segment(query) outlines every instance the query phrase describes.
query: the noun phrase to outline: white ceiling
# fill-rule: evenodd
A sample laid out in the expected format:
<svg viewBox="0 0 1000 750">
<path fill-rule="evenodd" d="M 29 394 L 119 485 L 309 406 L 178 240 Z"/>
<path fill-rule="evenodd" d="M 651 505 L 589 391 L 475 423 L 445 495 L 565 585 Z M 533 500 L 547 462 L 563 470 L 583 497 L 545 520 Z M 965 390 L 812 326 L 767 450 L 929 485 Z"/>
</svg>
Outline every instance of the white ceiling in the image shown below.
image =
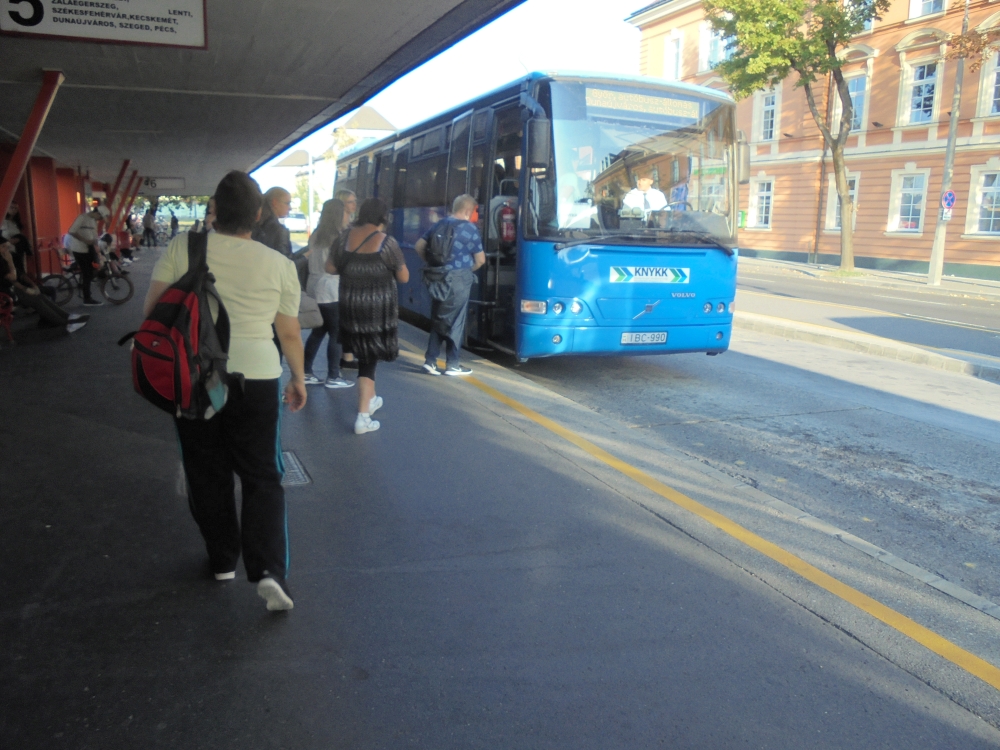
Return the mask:
<svg viewBox="0 0 1000 750">
<path fill-rule="evenodd" d="M 81 167 L 97 180 L 112 182 L 126 157 L 143 176 L 184 177 L 186 195 L 208 195 L 228 169 L 250 170 L 268 160 L 311 131 L 353 109 L 397 78 L 524 0 L 351 0 L 345 3 L 326 0 L 208 0 L 208 50 L 197 50 L 45 40 L 0 35 L 0 139 L 19 136 L 38 91 L 43 69 L 60 69 L 66 76 L 38 142 L 36 154 L 54 157 L 61 166 Z"/>
</svg>

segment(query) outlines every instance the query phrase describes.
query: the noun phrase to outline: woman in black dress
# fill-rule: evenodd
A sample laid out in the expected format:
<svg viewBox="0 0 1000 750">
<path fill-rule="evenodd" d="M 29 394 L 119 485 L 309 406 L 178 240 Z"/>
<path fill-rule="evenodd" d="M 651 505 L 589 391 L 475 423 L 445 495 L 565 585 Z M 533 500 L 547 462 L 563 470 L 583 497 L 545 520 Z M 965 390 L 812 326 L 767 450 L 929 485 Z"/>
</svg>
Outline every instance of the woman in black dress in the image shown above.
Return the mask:
<svg viewBox="0 0 1000 750">
<path fill-rule="evenodd" d="M 375 370 L 378 361 L 394 361 L 398 355 L 398 302 L 396 282 L 405 283 L 409 280 L 409 273 L 397 241 L 384 233 L 389 211 L 384 202 L 376 198 L 363 201 L 354 225 L 333 242 L 326 266 L 327 273 L 340 275 L 340 323 L 342 342 L 347 349 L 353 352 L 359 363 L 358 385 L 359 405 L 354 429 L 357 435 L 376 430 L 381 425 L 370 417 L 384 403 L 375 393 Z"/>
</svg>

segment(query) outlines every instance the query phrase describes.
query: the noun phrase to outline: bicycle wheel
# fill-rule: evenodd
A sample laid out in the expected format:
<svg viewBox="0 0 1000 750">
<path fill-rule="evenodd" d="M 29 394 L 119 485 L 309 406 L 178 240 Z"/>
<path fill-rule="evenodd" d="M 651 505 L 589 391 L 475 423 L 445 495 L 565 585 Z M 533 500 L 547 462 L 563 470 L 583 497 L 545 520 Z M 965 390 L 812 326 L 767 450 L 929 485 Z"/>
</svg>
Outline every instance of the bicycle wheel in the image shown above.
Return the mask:
<svg viewBox="0 0 1000 750">
<path fill-rule="evenodd" d="M 49 275 L 43 280 L 41 285 L 44 290 L 51 290 L 52 298 L 56 304 L 63 306 L 72 299 L 73 293 L 73 287 L 70 281 L 65 276 L 59 275 Z"/>
<path fill-rule="evenodd" d="M 131 299 L 134 293 L 134 286 L 130 279 L 124 276 L 110 276 L 100 280 L 100 292 L 105 299 L 113 304 L 119 305 Z"/>
</svg>

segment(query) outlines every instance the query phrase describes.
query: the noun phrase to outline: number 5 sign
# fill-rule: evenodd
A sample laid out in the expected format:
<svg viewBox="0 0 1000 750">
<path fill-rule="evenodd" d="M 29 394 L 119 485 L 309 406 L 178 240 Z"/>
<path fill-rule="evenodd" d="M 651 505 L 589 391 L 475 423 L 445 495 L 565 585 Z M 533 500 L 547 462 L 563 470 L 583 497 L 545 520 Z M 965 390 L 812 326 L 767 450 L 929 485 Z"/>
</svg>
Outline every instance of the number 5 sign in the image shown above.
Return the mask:
<svg viewBox="0 0 1000 750">
<path fill-rule="evenodd" d="M 169 4 L 157 0 L 106 0 L 79 2 L 67 2 L 63 0 L 0 0 L 0 33 L 51 38 L 67 38 L 81 41 L 122 43 L 143 45 L 206 48 L 206 0 L 172 0 Z"/>
</svg>

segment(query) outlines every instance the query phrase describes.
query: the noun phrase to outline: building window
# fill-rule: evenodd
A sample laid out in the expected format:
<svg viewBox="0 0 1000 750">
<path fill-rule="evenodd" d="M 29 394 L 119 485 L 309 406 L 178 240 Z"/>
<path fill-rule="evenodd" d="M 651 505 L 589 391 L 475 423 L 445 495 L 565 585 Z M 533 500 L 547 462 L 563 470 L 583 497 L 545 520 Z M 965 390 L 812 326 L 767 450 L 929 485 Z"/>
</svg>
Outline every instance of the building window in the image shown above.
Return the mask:
<svg viewBox="0 0 1000 750">
<path fill-rule="evenodd" d="M 990 110 L 990 114 L 1000 114 L 1000 52 L 994 60 L 994 67 L 992 93 L 992 101 Z"/>
<path fill-rule="evenodd" d="M 761 141 L 769 141 L 774 139 L 776 104 L 776 94 L 772 92 L 764 94 L 762 104 L 761 133 Z"/>
<path fill-rule="evenodd" d="M 759 228 L 771 228 L 771 221 L 773 190 L 773 182 L 769 180 L 757 182 L 756 199 L 757 199 L 756 212 L 756 226 Z"/>
<path fill-rule="evenodd" d="M 853 113 L 852 117 L 851 132 L 862 130 L 865 122 L 864 115 L 865 107 L 867 78 L 864 76 L 849 79 L 848 84 Z"/>
<path fill-rule="evenodd" d="M 680 80 L 682 77 L 682 61 L 681 56 L 682 52 L 681 45 L 682 41 L 680 37 L 674 37 L 666 40 L 664 50 L 664 56 L 663 77 L 668 80 Z"/>
<path fill-rule="evenodd" d="M 909 120 L 910 124 L 928 122 L 932 119 L 937 75 L 937 63 L 928 63 L 914 66 L 911 93 L 910 116 Z"/>
<path fill-rule="evenodd" d="M 921 0 L 919 9 L 921 16 L 929 15 L 935 13 L 943 12 L 944 8 L 944 0 Z"/>
<path fill-rule="evenodd" d="M 925 177 L 921 174 L 903 176 L 901 186 L 898 231 L 917 232 L 922 231 L 922 217 L 924 201 L 925 183 Z"/>
<path fill-rule="evenodd" d="M 979 211 L 978 231 L 982 233 L 1000 234 L 1000 172 L 992 172 L 983 174 L 983 186 L 981 192 L 981 203 Z"/>
<path fill-rule="evenodd" d="M 833 224 L 831 228 L 840 230 L 842 222 L 842 215 L 839 197 L 834 186 L 832 197 L 834 201 L 834 217 Z M 857 177 L 848 177 L 848 183 L 849 193 L 851 200 L 855 207 L 855 220 L 857 213 Z"/>
<path fill-rule="evenodd" d="M 732 39 L 724 36 L 722 32 L 716 31 L 706 20 L 702 27 L 699 67 L 701 71 L 711 70 L 721 62 L 730 58 L 735 51 Z"/>
<path fill-rule="evenodd" d="M 944 12 L 945 8 L 945 0 L 910 0 L 909 17 L 912 19 Z"/>
</svg>

